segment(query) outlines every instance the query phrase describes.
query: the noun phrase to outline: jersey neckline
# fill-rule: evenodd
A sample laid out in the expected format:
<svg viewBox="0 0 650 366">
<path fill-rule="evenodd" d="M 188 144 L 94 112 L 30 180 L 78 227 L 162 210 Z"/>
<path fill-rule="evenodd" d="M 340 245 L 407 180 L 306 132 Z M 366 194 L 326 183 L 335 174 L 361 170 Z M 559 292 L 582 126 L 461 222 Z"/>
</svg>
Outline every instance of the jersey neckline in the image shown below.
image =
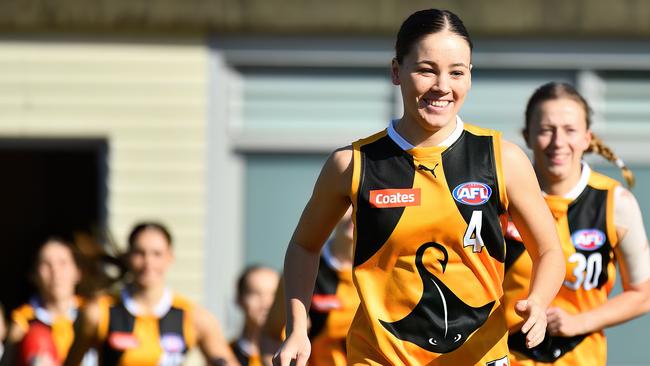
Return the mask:
<svg viewBox="0 0 650 366">
<path fill-rule="evenodd" d="M 30 299 L 29 303 L 34 310 L 34 315 L 36 319 L 43 323 L 47 325 L 52 325 L 56 318 L 54 314 L 45 308 L 44 303 L 40 296 L 34 296 Z M 76 297 L 73 300 L 72 304 L 67 311 L 66 318 L 72 321 L 75 321 L 78 315 L 78 309 L 79 303 Z"/>
<path fill-rule="evenodd" d="M 154 308 L 151 314 L 158 318 L 160 318 L 167 314 L 172 307 L 173 297 L 172 291 L 168 288 L 165 288 L 163 294 L 161 298 Z M 126 288 L 122 288 L 121 295 L 122 301 L 125 307 L 130 314 L 134 316 L 144 316 L 149 315 L 142 311 L 140 307 Z"/>
<path fill-rule="evenodd" d="M 436 153 L 440 154 L 459 139 L 464 129 L 464 123 L 458 115 L 456 117 L 456 125 L 454 131 L 446 138 L 438 144 L 434 146 L 424 147 L 419 147 L 412 144 L 399 134 L 395 128 L 395 124 L 397 123 L 398 119 L 391 120 L 387 128 L 387 134 L 392 141 L 404 151 L 416 157 L 426 157 Z"/>
<path fill-rule="evenodd" d="M 582 161 L 581 164 L 581 174 L 579 179 L 575 186 L 564 195 L 550 195 L 543 191 L 542 192 L 544 196 L 549 197 L 556 197 L 566 199 L 573 201 L 577 199 L 587 186 L 589 181 L 590 176 L 592 171 L 590 167 L 586 162 Z"/>
</svg>

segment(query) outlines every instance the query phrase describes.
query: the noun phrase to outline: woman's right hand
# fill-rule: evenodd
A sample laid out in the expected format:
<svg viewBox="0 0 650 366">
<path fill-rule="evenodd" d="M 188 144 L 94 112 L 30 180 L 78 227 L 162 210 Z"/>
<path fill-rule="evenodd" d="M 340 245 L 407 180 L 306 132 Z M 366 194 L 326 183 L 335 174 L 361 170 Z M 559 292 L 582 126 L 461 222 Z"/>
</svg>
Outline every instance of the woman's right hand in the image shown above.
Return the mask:
<svg viewBox="0 0 650 366">
<path fill-rule="evenodd" d="M 280 348 L 273 358 L 273 366 L 306 366 L 309 357 L 311 352 L 311 346 L 310 341 L 306 332 L 293 332 L 282 344 Z"/>
</svg>

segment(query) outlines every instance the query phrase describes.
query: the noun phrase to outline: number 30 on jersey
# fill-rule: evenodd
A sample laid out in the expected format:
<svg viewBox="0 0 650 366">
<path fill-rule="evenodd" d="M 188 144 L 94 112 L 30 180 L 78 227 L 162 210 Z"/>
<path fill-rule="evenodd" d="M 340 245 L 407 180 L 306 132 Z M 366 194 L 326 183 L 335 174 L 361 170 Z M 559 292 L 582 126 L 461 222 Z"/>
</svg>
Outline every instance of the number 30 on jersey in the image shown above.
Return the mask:
<svg viewBox="0 0 650 366">
<path fill-rule="evenodd" d="M 568 262 L 576 264 L 572 273 L 575 278 L 574 281 L 565 280 L 563 285 L 575 291 L 582 287 L 584 290 L 588 291 L 598 286 L 598 282 L 602 271 L 602 254 L 597 252 L 592 253 L 587 256 L 579 252 L 573 254 L 568 258 Z"/>
</svg>

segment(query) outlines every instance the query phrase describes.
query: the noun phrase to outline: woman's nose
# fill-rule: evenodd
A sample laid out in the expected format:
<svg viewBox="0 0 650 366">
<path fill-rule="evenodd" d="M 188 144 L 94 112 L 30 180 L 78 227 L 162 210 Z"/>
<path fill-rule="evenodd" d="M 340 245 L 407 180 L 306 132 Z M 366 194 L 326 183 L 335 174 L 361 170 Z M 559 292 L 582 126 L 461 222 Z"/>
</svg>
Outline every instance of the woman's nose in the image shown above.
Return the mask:
<svg viewBox="0 0 650 366">
<path fill-rule="evenodd" d="M 437 92 L 446 94 L 450 92 L 450 89 L 449 78 L 442 74 L 436 77 L 436 80 L 432 86 L 432 90 Z"/>
</svg>

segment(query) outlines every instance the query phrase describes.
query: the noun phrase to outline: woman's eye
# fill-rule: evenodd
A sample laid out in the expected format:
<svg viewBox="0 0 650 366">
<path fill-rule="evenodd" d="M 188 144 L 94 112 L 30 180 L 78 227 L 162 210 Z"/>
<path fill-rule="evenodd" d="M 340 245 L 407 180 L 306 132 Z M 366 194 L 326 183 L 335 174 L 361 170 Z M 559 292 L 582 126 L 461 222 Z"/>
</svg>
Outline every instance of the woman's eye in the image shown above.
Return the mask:
<svg viewBox="0 0 650 366">
<path fill-rule="evenodd" d="M 460 71 L 455 71 L 451 72 L 451 74 L 453 77 L 460 77 L 464 75 L 464 72 Z"/>
</svg>

